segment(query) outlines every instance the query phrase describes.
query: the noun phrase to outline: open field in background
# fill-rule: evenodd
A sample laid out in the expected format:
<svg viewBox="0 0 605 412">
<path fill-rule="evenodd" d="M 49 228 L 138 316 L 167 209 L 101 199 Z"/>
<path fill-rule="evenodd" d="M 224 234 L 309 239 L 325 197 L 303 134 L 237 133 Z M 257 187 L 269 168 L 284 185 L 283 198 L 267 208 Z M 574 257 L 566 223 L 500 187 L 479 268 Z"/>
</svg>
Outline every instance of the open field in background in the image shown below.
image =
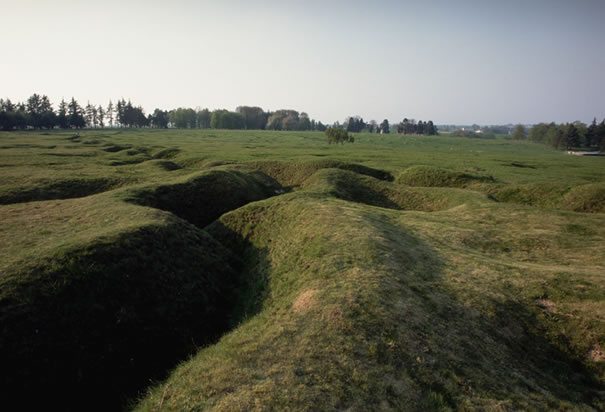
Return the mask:
<svg viewBox="0 0 605 412">
<path fill-rule="evenodd" d="M 439 137 L 355 134 L 355 144 L 327 145 L 324 133 L 196 130 L 109 130 L 43 133 L 0 133 L 0 361 L 4 364 L 0 384 L 24 407 L 41 400 L 70 409 L 115 409 L 125 405 L 140 410 L 251 410 L 255 409 L 396 410 L 605 410 L 605 158 L 571 156 L 526 142 Z"/>
</svg>

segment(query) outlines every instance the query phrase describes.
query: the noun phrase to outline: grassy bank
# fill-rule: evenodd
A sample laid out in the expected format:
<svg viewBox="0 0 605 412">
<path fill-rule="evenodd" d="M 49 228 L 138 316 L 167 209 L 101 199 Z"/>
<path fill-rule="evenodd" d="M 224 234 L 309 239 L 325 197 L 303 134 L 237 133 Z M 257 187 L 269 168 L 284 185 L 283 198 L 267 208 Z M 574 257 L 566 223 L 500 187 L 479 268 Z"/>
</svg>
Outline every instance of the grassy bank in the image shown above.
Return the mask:
<svg viewBox="0 0 605 412">
<path fill-rule="evenodd" d="M 524 142 L 417 136 L 356 135 L 354 144 L 328 145 L 321 133 L 200 130 L 100 130 L 76 133 L 0 133 L 0 293 L 2 384 L 25 407 L 37 399 L 69 409 L 193 410 L 313 409 L 336 410 L 604 410 L 605 292 L 605 170 L 602 158 L 574 157 Z"/>
</svg>

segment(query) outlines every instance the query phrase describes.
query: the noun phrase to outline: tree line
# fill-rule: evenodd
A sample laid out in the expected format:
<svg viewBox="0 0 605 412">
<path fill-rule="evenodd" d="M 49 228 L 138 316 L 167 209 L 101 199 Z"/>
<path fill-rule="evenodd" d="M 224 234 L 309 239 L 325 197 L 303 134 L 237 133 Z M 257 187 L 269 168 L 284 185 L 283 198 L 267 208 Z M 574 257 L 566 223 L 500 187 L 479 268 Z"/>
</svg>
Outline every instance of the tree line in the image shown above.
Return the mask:
<svg viewBox="0 0 605 412">
<path fill-rule="evenodd" d="M 57 128 L 66 129 L 98 128 L 111 127 L 191 128 L 276 130 L 281 131 L 325 131 L 330 127 L 335 129 L 342 128 L 351 133 L 367 132 L 372 133 L 390 133 L 390 123 L 386 118 L 379 125 L 374 119 L 366 123 L 361 116 L 348 116 L 342 126 L 338 121 L 329 126 L 310 118 L 307 113 L 294 110 L 285 110 L 267 111 L 255 106 L 238 106 L 234 112 L 223 109 L 213 110 L 180 107 L 169 111 L 156 108 L 151 114 L 146 115 L 142 107 L 133 104 L 130 100 L 118 99 L 115 103 L 110 100 L 106 106 L 90 104 L 82 105 L 73 97 L 67 103 L 63 98 L 55 110 L 48 97 L 44 95 L 34 94 L 24 102 L 14 103 L 9 99 L 0 99 L 0 130 L 49 129 Z M 432 121 L 424 122 L 405 118 L 397 127 L 397 132 L 403 134 L 433 135 L 439 133 Z"/>
<path fill-rule="evenodd" d="M 361 116 L 352 116 L 347 118 L 342 126 L 337 123 L 333 126 L 336 128 L 342 127 L 348 132 L 361 132 L 385 134 L 390 133 L 391 128 L 388 120 L 384 119 L 379 125 L 374 119 L 366 123 Z M 419 121 L 417 122 L 413 119 L 404 118 L 397 126 L 397 133 L 407 135 L 438 135 L 438 129 L 430 119 L 428 122 Z"/>
<path fill-rule="evenodd" d="M 238 106 L 234 112 L 223 109 L 212 111 L 207 109 L 197 110 L 190 108 L 178 108 L 169 112 L 163 112 L 164 120 L 163 125 L 169 124 L 173 127 L 180 128 L 198 128 L 237 129 L 301 131 L 323 131 L 328 127 L 320 122 L 309 118 L 308 113 L 292 110 L 264 111 L 261 107 L 251 106 Z"/>
<path fill-rule="evenodd" d="M 0 99 L 0 129 L 5 130 L 44 129 L 61 128 L 70 129 L 115 127 L 194 128 L 282 130 L 316 131 L 325 131 L 328 126 L 309 118 L 308 113 L 291 110 L 264 111 L 261 107 L 239 106 L 234 112 L 223 109 L 211 111 L 207 109 L 197 110 L 190 108 L 179 108 L 169 111 L 156 108 L 152 114 L 146 115 L 142 107 L 133 105 L 130 100 L 119 99 L 115 104 L 110 100 L 107 106 L 87 104 L 83 107 L 73 98 L 67 103 L 63 98 L 55 110 L 46 95 L 33 94 L 26 102 L 12 103 L 10 99 Z"/>
<path fill-rule="evenodd" d="M 67 103 L 63 98 L 55 111 L 47 96 L 34 94 L 25 101 L 13 104 L 10 99 L 0 99 L 0 130 L 21 130 L 29 128 L 40 129 L 51 129 L 56 127 L 64 129 L 74 128 L 79 129 L 87 127 L 92 128 L 99 128 L 119 126 L 134 127 L 140 127 L 149 126 L 151 118 L 145 115 L 143 109 L 139 106 L 134 106 L 130 101 L 126 102 L 123 98 L 114 104 L 111 99 L 106 107 L 93 105 L 88 102 L 86 106 L 82 106 L 73 98 Z"/>
<path fill-rule="evenodd" d="M 421 119 L 417 122 L 413 119 L 404 118 L 402 122 L 399 123 L 397 130 L 398 133 L 406 135 L 427 135 L 429 136 L 438 134 L 438 129 L 431 120 L 424 122 Z"/>
<path fill-rule="evenodd" d="M 518 140 L 526 140 L 549 145 L 559 150 L 581 149 L 605 151 L 605 119 L 598 124 L 595 117 L 591 124 L 587 125 L 578 121 L 571 123 L 559 124 L 553 123 L 540 123 L 535 125 L 530 128 L 529 133 L 526 133 L 525 128 L 521 125 L 517 125 L 512 135 L 513 139 Z"/>
</svg>

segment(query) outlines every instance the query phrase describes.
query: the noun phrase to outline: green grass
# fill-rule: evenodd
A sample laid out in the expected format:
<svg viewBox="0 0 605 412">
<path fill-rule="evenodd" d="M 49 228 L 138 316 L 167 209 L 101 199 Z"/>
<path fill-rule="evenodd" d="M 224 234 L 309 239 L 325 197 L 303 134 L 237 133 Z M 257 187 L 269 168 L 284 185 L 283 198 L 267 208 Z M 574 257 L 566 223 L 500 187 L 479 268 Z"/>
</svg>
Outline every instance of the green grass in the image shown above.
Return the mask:
<svg viewBox="0 0 605 412">
<path fill-rule="evenodd" d="M 123 404 L 137 410 L 514 410 L 605 410 L 605 208 L 605 159 L 570 156 L 523 141 L 356 134 L 354 144 L 328 145 L 321 133 L 199 130 L 98 130 L 75 133 L 0 133 L 0 296 L 2 388 L 25 408 L 37 399 L 68 409 L 114 409 Z"/>
</svg>

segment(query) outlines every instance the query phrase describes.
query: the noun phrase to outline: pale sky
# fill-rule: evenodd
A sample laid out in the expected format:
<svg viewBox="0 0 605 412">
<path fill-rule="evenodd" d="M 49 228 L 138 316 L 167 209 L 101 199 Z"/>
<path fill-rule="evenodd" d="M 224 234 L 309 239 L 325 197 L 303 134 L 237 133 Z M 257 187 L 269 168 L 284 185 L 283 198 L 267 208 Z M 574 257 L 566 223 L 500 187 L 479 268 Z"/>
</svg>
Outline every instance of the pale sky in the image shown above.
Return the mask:
<svg viewBox="0 0 605 412">
<path fill-rule="evenodd" d="M 528 0 L 308 1 L 270 0 L 261 1 L 125 0 L 0 0 L 0 26 L 2 34 L 0 61 L 0 96 L 19 102 L 33 93 L 47 94 L 53 103 L 74 97 L 81 103 L 103 104 L 123 97 L 151 112 L 155 108 L 198 107 L 235 109 L 239 105 L 257 105 L 267 110 L 296 109 L 328 124 L 358 114 L 365 119 L 400 121 L 405 117 L 445 124 L 487 124 L 583 121 L 605 118 L 605 0 Z"/>
</svg>

